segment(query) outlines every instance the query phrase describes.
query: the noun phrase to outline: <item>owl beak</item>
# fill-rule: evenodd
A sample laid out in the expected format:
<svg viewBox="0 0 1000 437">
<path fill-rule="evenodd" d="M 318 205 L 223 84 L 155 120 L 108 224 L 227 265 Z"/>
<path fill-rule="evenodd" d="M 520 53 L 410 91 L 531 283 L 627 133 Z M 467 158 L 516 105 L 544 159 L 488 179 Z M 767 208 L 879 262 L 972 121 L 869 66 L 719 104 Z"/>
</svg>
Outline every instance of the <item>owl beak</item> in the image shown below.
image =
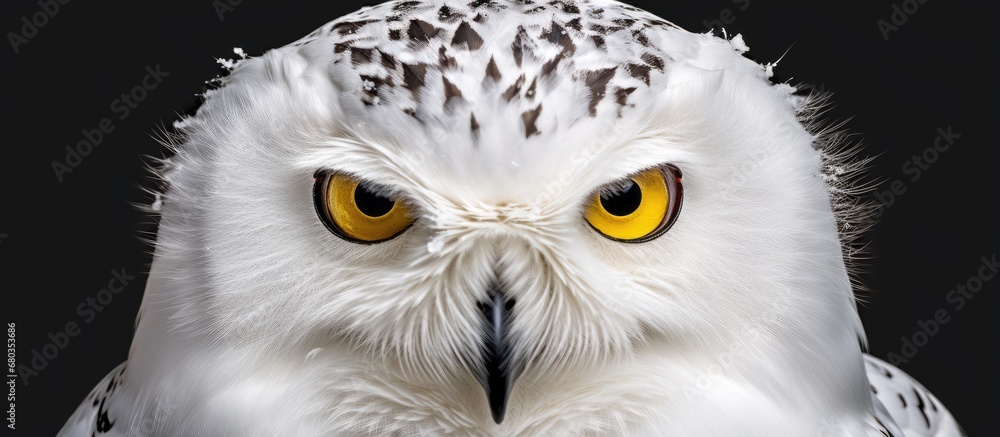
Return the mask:
<svg viewBox="0 0 1000 437">
<path fill-rule="evenodd" d="M 514 382 L 517 377 L 512 368 L 510 361 L 510 351 L 507 342 L 507 333 L 509 321 L 508 309 L 500 292 L 495 290 L 491 292 L 490 300 L 483 305 L 482 310 L 487 322 L 487 328 L 485 333 L 483 355 L 485 367 L 485 373 L 480 373 L 480 381 L 485 391 L 495 423 L 500 424 L 504 419 L 510 392 Z"/>
</svg>

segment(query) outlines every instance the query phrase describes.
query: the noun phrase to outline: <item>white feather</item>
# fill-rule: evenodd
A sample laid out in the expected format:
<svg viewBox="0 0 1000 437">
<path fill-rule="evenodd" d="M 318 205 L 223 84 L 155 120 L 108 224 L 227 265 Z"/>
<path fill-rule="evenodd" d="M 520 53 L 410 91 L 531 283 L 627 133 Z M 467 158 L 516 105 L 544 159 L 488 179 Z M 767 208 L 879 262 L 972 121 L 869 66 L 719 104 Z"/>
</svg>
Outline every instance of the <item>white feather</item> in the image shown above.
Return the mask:
<svg viewBox="0 0 1000 437">
<path fill-rule="evenodd" d="M 480 50 L 455 44 L 458 24 L 440 10 L 467 11 L 469 2 L 388 3 L 331 23 L 297 43 L 237 62 L 195 116 L 174 126 L 186 136 L 164 177 L 170 188 L 157 202 L 162 218 L 141 317 L 122 382 L 106 399 L 113 435 L 616 435 L 880 435 L 861 348 L 864 339 L 842 250 L 839 220 L 857 212 L 829 191 L 844 180 L 821 177 L 832 162 L 821 136 L 808 130 L 812 108 L 787 85 L 771 85 L 764 67 L 745 58 L 744 40 L 689 33 L 637 9 L 607 0 L 547 4 L 538 14 L 520 2 L 479 2 L 484 19 L 473 26 L 483 39 Z M 684 171 L 685 203 L 678 221 L 664 237 L 640 245 L 604 239 L 583 220 L 583 206 L 594 192 L 637 171 L 669 163 Z M 363 178 L 405 199 L 419 219 L 407 232 L 386 243 L 365 246 L 343 240 L 326 230 L 313 209 L 312 186 L 316 170 L 336 170 Z M 526 366 L 513 391 L 506 421 L 495 424 L 476 378 L 483 322 L 478 306 L 498 279 L 516 302 L 511 329 L 515 356 Z M 416 16 L 439 31 L 431 42 L 392 39 Z M 91 435 L 95 416 L 87 400 L 60 435 Z M 573 8 L 589 23 L 605 26 L 600 40 L 572 29 Z M 404 88 L 409 73 L 400 64 L 426 65 L 420 86 Z M 520 58 L 512 48 L 521 26 L 527 35 Z M 491 59 L 500 79 L 485 81 Z M 568 46 L 553 21 L 573 40 Z"/>
</svg>

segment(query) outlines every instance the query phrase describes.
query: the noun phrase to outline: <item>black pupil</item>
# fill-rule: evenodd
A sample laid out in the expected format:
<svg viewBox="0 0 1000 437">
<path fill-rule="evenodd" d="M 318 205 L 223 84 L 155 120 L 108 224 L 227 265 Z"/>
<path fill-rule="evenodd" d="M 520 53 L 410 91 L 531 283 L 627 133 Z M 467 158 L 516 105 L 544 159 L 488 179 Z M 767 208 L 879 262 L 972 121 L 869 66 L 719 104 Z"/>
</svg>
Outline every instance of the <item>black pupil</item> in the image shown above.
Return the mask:
<svg viewBox="0 0 1000 437">
<path fill-rule="evenodd" d="M 641 188 L 635 182 L 630 180 L 627 187 L 614 194 L 608 195 L 601 195 L 601 204 L 607 212 L 615 216 L 626 216 L 635 212 L 641 204 L 642 198 Z"/>
<path fill-rule="evenodd" d="M 380 195 L 374 192 L 365 184 L 360 184 L 356 189 L 354 193 L 355 202 L 359 210 L 366 215 L 370 217 L 380 217 L 388 213 L 393 207 L 395 203 L 393 200 Z"/>
</svg>

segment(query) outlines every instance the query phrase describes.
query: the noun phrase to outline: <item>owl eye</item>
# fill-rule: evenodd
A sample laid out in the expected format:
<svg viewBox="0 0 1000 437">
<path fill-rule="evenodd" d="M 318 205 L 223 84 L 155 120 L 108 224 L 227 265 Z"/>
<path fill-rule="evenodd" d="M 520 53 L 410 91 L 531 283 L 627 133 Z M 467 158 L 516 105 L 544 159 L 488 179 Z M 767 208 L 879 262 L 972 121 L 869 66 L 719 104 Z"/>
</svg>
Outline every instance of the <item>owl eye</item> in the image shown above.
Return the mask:
<svg viewBox="0 0 1000 437">
<path fill-rule="evenodd" d="M 406 230 L 415 221 L 404 202 L 384 194 L 372 184 L 341 173 L 317 173 L 314 189 L 314 202 L 319 217 L 331 232 L 348 241 L 364 244 L 372 244 L 386 241 L 397 236 Z"/>
<path fill-rule="evenodd" d="M 683 195 L 681 171 L 671 165 L 665 165 L 635 174 L 625 180 L 611 184 L 597 191 L 586 206 L 585 217 L 590 226 L 606 237 L 615 241 L 636 243 L 650 241 L 664 234 L 675 223 L 682 205 Z"/>
</svg>

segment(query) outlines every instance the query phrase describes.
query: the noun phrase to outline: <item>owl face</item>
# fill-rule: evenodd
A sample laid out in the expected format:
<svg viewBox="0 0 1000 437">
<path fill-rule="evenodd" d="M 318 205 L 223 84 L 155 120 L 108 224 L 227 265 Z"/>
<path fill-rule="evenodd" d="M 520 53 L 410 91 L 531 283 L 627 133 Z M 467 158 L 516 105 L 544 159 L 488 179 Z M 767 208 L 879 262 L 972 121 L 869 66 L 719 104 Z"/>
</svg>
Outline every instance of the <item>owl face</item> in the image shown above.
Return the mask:
<svg viewBox="0 0 1000 437">
<path fill-rule="evenodd" d="M 751 355 L 793 356 L 804 345 L 831 337 L 855 339 L 850 293 L 826 182 L 820 177 L 822 156 L 799 120 L 792 87 L 770 84 L 762 67 L 742 57 L 737 45 L 713 36 L 687 33 L 637 9 L 611 2 L 553 4 L 536 11 L 508 2 L 439 3 L 388 3 L 333 22 L 298 43 L 240 63 L 184 129 L 188 141 L 168 174 L 173 201 L 164 214 L 203 224 L 204 262 L 208 271 L 206 306 L 219 340 L 238 347 L 292 354 L 333 347 L 372 370 L 440 391 L 459 391 L 481 385 L 502 404 L 514 383 L 544 388 L 546 382 L 640 359 L 651 352 L 701 366 L 739 345 Z M 732 373 L 759 371 L 749 358 L 726 367 Z"/>
</svg>

